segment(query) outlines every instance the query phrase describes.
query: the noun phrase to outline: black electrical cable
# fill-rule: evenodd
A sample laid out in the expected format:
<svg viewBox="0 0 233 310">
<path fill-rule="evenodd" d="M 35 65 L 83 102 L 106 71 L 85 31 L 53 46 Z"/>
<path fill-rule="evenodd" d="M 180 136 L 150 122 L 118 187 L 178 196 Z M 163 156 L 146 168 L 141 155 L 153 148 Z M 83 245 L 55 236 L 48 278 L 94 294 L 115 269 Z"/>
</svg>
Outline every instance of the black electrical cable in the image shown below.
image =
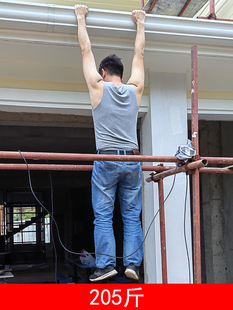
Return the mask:
<svg viewBox="0 0 233 310">
<path fill-rule="evenodd" d="M 19 151 L 27 167 L 29 183 L 30 189 L 33 195 L 36 200 L 41 206 L 50 216 L 52 218 L 55 225 L 59 241 L 64 250 L 70 253 L 71 254 L 80 255 L 83 253 L 78 253 L 68 250 L 63 244 L 61 240 L 59 231 L 57 223 L 53 215 L 48 210 L 41 202 L 37 197 L 35 193 L 34 192 L 32 185 L 30 171 L 28 164 L 26 160 L 20 150 Z"/>
<path fill-rule="evenodd" d="M 172 185 L 170 190 L 166 197 L 162 203 L 159 207 L 159 208 L 152 219 L 150 224 L 148 228 L 147 229 L 145 236 L 144 236 L 142 244 L 140 245 L 138 249 L 131 254 L 127 256 L 124 257 L 128 257 L 134 254 L 135 253 L 141 248 L 145 241 L 148 235 L 150 229 L 155 219 L 163 206 L 170 195 L 174 187 L 176 178 L 176 174 L 178 165 L 178 162 L 177 162 L 174 176 Z"/>
<path fill-rule="evenodd" d="M 60 237 L 59 229 L 56 221 L 54 217 L 40 201 L 34 192 L 32 185 L 30 171 L 28 164 L 25 158 L 21 152 L 22 151 L 18 150 L 24 161 L 27 167 L 29 183 L 30 189 L 33 195 L 36 200 L 48 214 L 49 214 L 55 225 L 59 241 L 64 250 L 71 254 L 78 255 L 84 254 L 78 252 L 74 252 L 66 248 L 62 242 L 61 238 Z M 174 187 L 176 178 L 176 174 L 178 165 L 176 163 L 176 167 L 172 186 L 167 196 L 159 207 L 150 224 L 145 235 L 141 244 L 134 252 L 126 256 L 114 256 L 106 254 L 93 252 L 88 254 L 97 255 L 102 255 L 115 258 L 120 259 L 126 258 L 131 256 L 139 250 L 143 245 L 148 235 L 150 229 L 154 221 L 161 209 L 164 204 L 170 195 Z"/>
</svg>

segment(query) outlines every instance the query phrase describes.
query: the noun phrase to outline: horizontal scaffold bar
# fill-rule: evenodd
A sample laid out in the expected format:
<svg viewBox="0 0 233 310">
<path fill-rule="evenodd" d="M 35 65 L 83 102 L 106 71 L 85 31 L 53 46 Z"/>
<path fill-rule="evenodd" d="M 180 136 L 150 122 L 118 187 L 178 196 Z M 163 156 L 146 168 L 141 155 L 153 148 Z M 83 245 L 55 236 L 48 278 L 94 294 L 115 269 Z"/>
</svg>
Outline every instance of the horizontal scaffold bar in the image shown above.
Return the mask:
<svg viewBox="0 0 233 310">
<path fill-rule="evenodd" d="M 27 170 L 27 167 L 31 170 L 38 170 L 43 171 L 41 170 L 61 171 L 92 171 L 93 169 L 93 165 L 74 165 L 64 164 L 66 165 L 58 164 L 28 164 L 28 167 L 27 166 L 26 164 L 4 163 L 0 163 L 0 170 Z M 174 168 L 175 167 L 155 166 L 142 166 L 142 170 L 145 171 L 151 171 L 160 172 L 169 170 Z"/>
<path fill-rule="evenodd" d="M 233 157 L 205 157 L 205 158 L 208 162 L 208 164 L 226 164 L 233 165 Z"/>
<path fill-rule="evenodd" d="M 64 153 L 56 153 L 34 152 L 21 152 L 25 159 L 48 160 L 80 161 L 121 161 L 144 162 L 176 162 L 177 158 L 174 156 L 156 156 L 134 155 L 113 155 L 91 154 L 86 154 Z M 17 152 L 8 152 L 0 151 L 0 158 L 5 159 L 22 159 L 21 153 Z"/>
<path fill-rule="evenodd" d="M 28 168 L 31 170 L 44 171 L 42 170 L 61 171 L 92 171 L 93 169 L 93 165 L 74 165 L 64 164 L 66 165 L 58 164 L 28 164 Z M 4 163 L 0 163 L 0 170 L 27 170 L 27 166 L 26 164 Z M 158 173 L 170 170 L 174 170 L 174 166 L 164 166 L 160 165 L 158 166 L 142 166 L 142 171 L 149 171 L 147 172 L 153 171 Z M 205 167 L 198 170 L 202 173 L 220 173 L 233 174 L 233 169 L 231 168 L 207 168 Z"/>
<path fill-rule="evenodd" d="M 154 166 L 142 165 L 142 171 L 153 171 L 158 173 L 167 172 L 167 176 L 172 175 L 171 170 L 175 171 L 174 166 L 164 166 L 161 162 L 169 162 L 173 163 L 178 161 L 175 156 L 157 156 L 135 155 L 110 155 L 88 154 L 64 153 L 56 153 L 34 152 L 18 152 L 0 151 L 0 159 L 23 159 L 22 154 L 26 160 L 43 160 L 76 161 L 123 161 L 146 162 L 160 162 L 160 165 Z M 93 167 L 92 165 L 55 164 L 51 164 L 28 164 L 28 168 L 31 170 L 38 170 L 67 171 L 92 171 Z M 203 168 L 197 167 L 201 173 L 222 173 L 233 174 L 233 170 L 232 167 L 213 167 Z M 233 164 L 233 158 L 217 157 L 206 157 L 200 159 L 206 161 L 212 164 Z M 21 164 L 15 163 L 0 163 L 0 170 L 26 170 L 27 166 L 25 163 Z M 197 161 L 185 165 L 190 170 L 196 168 L 190 168 L 196 166 Z M 182 172 L 188 170 L 184 168 L 178 168 L 177 172 Z M 158 178 L 157 174 L 155 178 Z"/>
</svg>

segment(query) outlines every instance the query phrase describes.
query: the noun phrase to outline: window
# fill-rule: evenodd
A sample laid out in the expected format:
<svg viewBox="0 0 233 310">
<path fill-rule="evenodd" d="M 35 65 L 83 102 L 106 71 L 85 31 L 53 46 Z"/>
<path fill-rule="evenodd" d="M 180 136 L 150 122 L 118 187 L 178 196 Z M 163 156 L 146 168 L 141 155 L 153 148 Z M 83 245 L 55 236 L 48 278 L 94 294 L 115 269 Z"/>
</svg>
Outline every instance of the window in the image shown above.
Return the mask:
<svg viewBox="0 0 233 310">
<path fill-rule="evenodd" d="M 40 206 L 27 204 L 16 204 L 12 205 L 0 206 L 0 232 L 4 233 L 4 229 L 6 229 L 5 235 L 9 233 L 14 238 L 7 238 L 8 242 L 17 245 L 22 245 L 50 243 L 50 215 L 42 212 Z M 3 217 L 4 213 L 3 210 L 5 210 L 5 216 Z"/>
<path fill-rule="evenodd" d="M 14 235 L 14 244 L 32 244 L 36 243 L 36 223 L 30 224 L 32 225 L 27 226 L 27 221 L 30 222 L 32 217 L 36 217 L 36 207 L 25 207 L 19 206 L 21 207 L 13 207 L 13 229 L 21 228 L 25 225 L 26 227 L 18 232 L 18 233 Z"/>
<path fill-rule="evenodd" d="M 3 235 L 4 235 L 4 210 L 3 205 L 0 205 L 0 236 Z"/>
<path fill-rule="evenodd" d="M 45 243 L 50 243 L 50 216 L 49 214 L 45 216 Z"/>
</svg>

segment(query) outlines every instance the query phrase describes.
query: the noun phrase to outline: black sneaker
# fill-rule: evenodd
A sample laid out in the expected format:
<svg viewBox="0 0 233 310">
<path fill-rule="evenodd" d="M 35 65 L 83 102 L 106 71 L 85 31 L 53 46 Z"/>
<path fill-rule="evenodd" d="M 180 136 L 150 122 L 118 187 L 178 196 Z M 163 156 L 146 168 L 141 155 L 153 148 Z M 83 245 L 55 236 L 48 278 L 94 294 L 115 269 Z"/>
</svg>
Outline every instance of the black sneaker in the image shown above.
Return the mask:
<svg viewBox="0 0 233 310">
<path fill-rule="evenodd" d="M 109 278 L 117 274 L 118 273 L 114 268 L 114 266 L 110 265 L 102 269 L 101 268 L 97 268 L 93 274 L 89 277 L 89 280 L 93 282 L 98 281 Z"/>
<path fill-rule="evenodd" d="M 125 273 L 127 277 L 135 280 L 139 280 L 139 267 L 135 266 L 133 263 L 130 263 L 126 268 Z"/>
</svg>

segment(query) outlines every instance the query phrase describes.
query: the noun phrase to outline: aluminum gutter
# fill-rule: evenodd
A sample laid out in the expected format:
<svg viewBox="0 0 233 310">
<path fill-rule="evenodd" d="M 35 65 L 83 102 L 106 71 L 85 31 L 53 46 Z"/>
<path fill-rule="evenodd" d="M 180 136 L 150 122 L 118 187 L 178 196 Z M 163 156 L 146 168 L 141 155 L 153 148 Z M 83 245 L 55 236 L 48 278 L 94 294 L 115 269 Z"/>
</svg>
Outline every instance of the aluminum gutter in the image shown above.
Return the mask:
<svg viewBox="0 0 233 310">
<path fill-rule="evenodd" d="M 59 36 L 65 41 L 64 35 L 74 36 L 76 41 L 77 29 L 77 25 L 74 11 L 72 6 L 63 6 L 48 4 L 39 4 L 24 2 L 18 3 L 2 1 L 0 13 L 0 40 L 7 40 L 7 33 L 10 39 L 12 36 L 12 29 L 18 40 L 24 39 L 25 32 L 34 32 L 36 38 L 36 31 L 45 35 L 51 34 Z M 153 15 L 147 15 L 145 31 L 147 41 L 160 41 L 182 43 L 208 45 L 223 47 L 233 47 L 233 23 L 220 21 L 202 20 L 188 18 Z M 108 42 L 110 46 L 114 38 L 134 38 L 136 29 L 135 25 L 131 18 L 131 13 L 127 12 L 94 9 L 90 9 L 87 19 L 87 27 L 90 35 L 95 36 L 108 37 L 113 39 Z M 45 39 L 49 42 L 49 36 Z M 1 33 L 4 34 L 2 38 Z"/>
</svg>

